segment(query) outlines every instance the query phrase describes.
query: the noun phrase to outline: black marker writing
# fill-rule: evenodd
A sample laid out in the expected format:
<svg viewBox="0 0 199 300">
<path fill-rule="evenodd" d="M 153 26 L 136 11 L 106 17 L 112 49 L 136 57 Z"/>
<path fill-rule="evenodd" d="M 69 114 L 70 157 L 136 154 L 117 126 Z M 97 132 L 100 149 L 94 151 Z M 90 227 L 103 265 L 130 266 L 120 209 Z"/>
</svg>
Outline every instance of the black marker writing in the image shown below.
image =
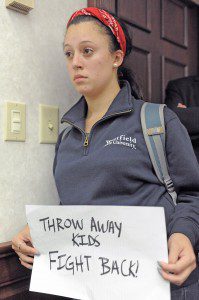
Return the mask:
<svg viewBox="0 0 199 300">
<path fill-rule="evenodd" d="M 108 220 L 104 223 L 97 221 L 92 217 L 91 220 L 91 231 L 106 233 L 106 232 L 114 234 L 117 233 L 118 237 L 122 236 L 121 235 L 122 227 L 122 222 L 118 223 L 117 222 Z"/>
<path fill-rule="evenodd" d="M 55 232 L 62 230 L 63 230 L 71 228 L 81 230 L 83 230 L 83 219 L 79 220 L 69 219 L 53 218 L 51 219 L 48 217 L 44 218 L 38 220 L 41 222 L 42 222 L 43 227 L 44 231 L 49 231 L 53 230 Z"/>
<path fill-rule="evenodd" d="M 137 277 L 137 275 L 139 267 L 139 261 L 133 262 L 132 260 L 128 261 L 125 259 L 124 259 L 120 262 L 119 262 L 116 260 L 111 260 L 105 257 L 101 257 L 97 258 L 99 259 L 101 263 L 102 271 L 100 275 L 105 275 L 110 273 L 111 274 L 115 274 L 125 276 L 123 277 L 130 276 Z"/>
<path fill-rule="evenodd" d="M 51 258 L 51 255 L 59 252 L 57 251 L 51 251 L 49 252 L 50 266 L 50 271 L 52 268 L 52 262 L 56 262 L 56 260 Z"/>
<path fill-rule="evenodd" d="M 94 237 L 90 235 L 86 235 L 74 234 L 73 232 L 72 238 L 73 246 L 85 246 L 85 245 L 98 247 L 100 246 L 100 242 L 97 240 L 98 236 L 98 235 Z"/>
<path fill-rule="evenodd" d="M 50 251 L 49 254 L 50 266 L 50 270 L 55 269 L 52 267 L 55 267 L 57 271 L 64 269 L 67 271 L 71 271 L 73 275 L 77 272 L 83 273 L 85 271 L 90 271 L 90 262 L 91 256 L 87 255 L 81 255 L 73 257 L 70 255 L 68 255 L 65 253 L 58 255 L 59 251 Z"/>
</svg>

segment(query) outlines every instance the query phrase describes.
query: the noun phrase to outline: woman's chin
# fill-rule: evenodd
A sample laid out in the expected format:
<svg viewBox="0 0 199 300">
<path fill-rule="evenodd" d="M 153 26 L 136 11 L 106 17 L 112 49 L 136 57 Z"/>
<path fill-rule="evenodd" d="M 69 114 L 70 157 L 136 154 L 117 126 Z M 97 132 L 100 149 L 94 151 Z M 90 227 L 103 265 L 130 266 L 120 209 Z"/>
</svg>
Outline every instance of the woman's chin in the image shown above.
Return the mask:
<svg viewBox="0 0 199 300">
<path fill-rule="evenodd" d="M 75 87 L 78 93 L 79 92 L 80 94 L 87 95 L 92 94 L 92 89 L 85 85 L 77 85 L 79 86 L 76 85 Z"/>
</svg>

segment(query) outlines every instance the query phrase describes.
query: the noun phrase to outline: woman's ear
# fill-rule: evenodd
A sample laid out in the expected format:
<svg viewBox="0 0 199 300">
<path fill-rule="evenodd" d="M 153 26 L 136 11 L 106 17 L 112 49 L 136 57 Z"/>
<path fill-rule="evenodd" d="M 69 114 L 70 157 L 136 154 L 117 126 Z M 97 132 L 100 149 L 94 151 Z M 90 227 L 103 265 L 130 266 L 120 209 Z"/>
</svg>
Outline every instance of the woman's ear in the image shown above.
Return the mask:
<svg viewBox="0 0 199 300">
<path fill-rule="evenodd" d="M 114 58 L 113 65 L 114 67 L 118 67 L 123 63 L 124 55 L 123 51 L 121 50 L 116 50 L 114 53 Z"/>
</svg>

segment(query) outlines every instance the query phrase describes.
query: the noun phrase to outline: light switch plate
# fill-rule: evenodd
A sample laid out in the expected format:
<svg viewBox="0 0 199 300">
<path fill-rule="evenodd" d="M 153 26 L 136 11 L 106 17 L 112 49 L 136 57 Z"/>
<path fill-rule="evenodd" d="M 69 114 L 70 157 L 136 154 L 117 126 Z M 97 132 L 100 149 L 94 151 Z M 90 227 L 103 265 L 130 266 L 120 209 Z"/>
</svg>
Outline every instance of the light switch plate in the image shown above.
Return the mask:
<svg viewBox="0 0 199 300">
<path fill-rule="evenodd" d="M 26 105 L 25 103 L 17 102 L 5 102 L 4 111 L 4 140 L 7 141 L 25 141 L 26 135 Z"/>
<path fill-rule="evenodd" d="M 57 106 L 53 106 L 49 105 L 39 104 L 39 142 L 42 143 L 53 144 L 57 142 L 58 134 L 58 126 L 59 114 L 59 110 Z"/>
</svg>

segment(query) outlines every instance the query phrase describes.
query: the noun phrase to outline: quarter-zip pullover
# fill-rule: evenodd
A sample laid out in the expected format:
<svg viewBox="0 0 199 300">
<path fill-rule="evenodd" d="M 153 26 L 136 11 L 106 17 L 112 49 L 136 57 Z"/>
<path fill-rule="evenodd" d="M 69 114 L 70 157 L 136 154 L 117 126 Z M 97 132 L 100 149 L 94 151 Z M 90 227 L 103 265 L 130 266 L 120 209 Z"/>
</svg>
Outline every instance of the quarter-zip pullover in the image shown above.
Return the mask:
<svg viewBox="0 0 199 300">
<path fill-rule="evenodd" d="M 85 132 L 85 119 L 87 111 L 87 104 L 84 96 L 64 115 L 61 121 L 69 124 L 73 127 L 60 143 L 61 135 L 56 146 L 56 154 L 54 162 L 54 176 L 61 204 L 66 205 L 114 205 L 137 206 L 157 206 L 164 207 L 166 220 L 168 237 L 173 233 L 178 232 L 187 235 L 196 251 L 199 245 L 199 170 L 197 161 L 187 132 L 174 112 L 167 108 L 164 109 L 166 133 L 166 150 L 170 175 L 173 181 L 175 189 L 178 195 L 177 206 L 173 204 L 172 199 L 158 179 L 153 169 L 145 142 L 141 126 L 140 111 L 144 101 L 135 99 L 131 94 L 131 89 L 128 81 L 120 81 L 121 89 L 102 118 L 94 124 L 88 137 Z M 198 267 L 183 284 L 186 285 L 198 279 Z"/>
</svg>

